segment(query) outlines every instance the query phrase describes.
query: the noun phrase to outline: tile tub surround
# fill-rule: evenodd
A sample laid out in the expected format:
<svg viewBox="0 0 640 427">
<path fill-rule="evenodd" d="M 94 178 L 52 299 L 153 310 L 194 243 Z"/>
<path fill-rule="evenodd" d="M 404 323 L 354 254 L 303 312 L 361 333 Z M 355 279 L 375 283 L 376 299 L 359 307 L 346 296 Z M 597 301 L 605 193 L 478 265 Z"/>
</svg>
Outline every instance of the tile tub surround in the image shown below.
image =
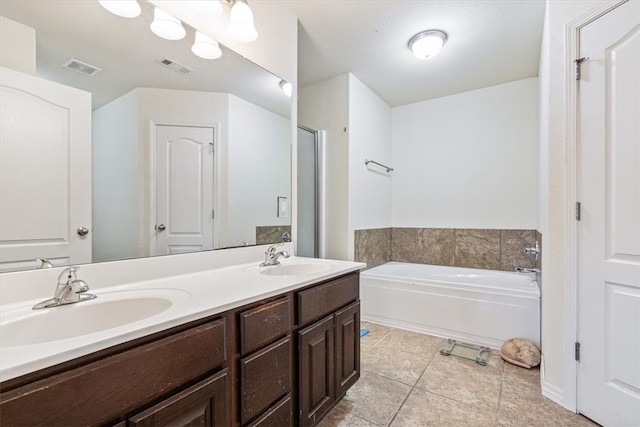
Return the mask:
<svg viewBox="0 0 640 427">
<path fill-rule="evenodd" d="M 557 426 L 596 427 L 597 425 L 586 418 L 568 411 L 542 396 L 539 381 L 540 369 L 527 370 L 504 362 L 496 352 L 492 352 L 485 367 L 480 366 L 471 361 L 451 356 L 441 356 L 438 351 L 445 339 L 362 321 L 362 327 L 369 329 L 370 333 L 361 339 L 362 367 L 362 376 L 341 402 L 319 423 L 320 427 L 336 427 L 357 426 L 372 427 L 389 426 L 393 427 L 416 426 L 511 426 L 515 427 L 534 426 Z"/>
<path fill-rule="evenodd" d="M 539 234 L 536 230 L 478 229 L 403 228 L 385 228 L 381 229 L 355 230 L 355 261 L 366 262 L 369 268 L 392 261 L 510 271 L 514 271 L 516 267 L 535 268 L 536 264 L 534 255 L 524 253 L 525 247 L 533 247 Z"/>
<path fill-rule="evenodd" d="M 260 245 L 278 243 L 282 242 L 282 237 L 283 233 L 287 232 L 291 235 L 291 225 L 286 225 L 284 226 L 256 226 L 256 245 Z"/>
</svg>

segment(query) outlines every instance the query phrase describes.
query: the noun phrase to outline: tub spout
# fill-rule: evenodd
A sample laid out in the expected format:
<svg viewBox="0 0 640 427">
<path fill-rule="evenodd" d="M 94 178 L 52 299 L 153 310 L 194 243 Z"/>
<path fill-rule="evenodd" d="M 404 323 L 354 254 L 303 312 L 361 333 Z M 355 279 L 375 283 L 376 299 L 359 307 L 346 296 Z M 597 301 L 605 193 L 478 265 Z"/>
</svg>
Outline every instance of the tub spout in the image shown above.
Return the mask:
<svg viewBox="0 0 640 427">
<path fill-rule="evenodd" d="M 530 269 L 528 268 L 518 267 L 514 270 L 518 273 L 539 273 L 540 271 L 540 270 L 536 268 Z"/>
</svg>

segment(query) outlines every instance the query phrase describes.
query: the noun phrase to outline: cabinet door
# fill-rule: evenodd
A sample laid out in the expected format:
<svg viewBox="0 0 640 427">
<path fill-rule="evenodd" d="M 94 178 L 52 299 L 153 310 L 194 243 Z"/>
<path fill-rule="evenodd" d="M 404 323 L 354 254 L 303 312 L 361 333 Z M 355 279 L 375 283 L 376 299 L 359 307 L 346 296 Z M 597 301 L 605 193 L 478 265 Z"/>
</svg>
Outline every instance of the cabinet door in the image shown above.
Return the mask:
<svg viewBox="0 0 640 427">
<path fill-rule="evenodd" d="M 299 384 L 300 426 L 312 425 L 323 416 L 333 403 L 335 399 L 334 374 L 334 333 L 333 314 L 298 332 L 299 354 Z"/>
<path fill-rule="evenodd" d="M 335 346 L 336 359 L 335 376 L 336 397 L 339 398 L 357 381 L 360 375 L 360 302 L 355 303 L 335 313 L 335 337 L 336 341 Z"/>
<path fill-rule="evenodd" d="M 154 426 L 188 426 L 192 427 L 199 426 L 219 426 L 224 427 L 229 425 L 227 390 L 227 369 L 183 391 L 137 415 L 130 418 L 128 424 L 131 427 Z"/>
</svg>

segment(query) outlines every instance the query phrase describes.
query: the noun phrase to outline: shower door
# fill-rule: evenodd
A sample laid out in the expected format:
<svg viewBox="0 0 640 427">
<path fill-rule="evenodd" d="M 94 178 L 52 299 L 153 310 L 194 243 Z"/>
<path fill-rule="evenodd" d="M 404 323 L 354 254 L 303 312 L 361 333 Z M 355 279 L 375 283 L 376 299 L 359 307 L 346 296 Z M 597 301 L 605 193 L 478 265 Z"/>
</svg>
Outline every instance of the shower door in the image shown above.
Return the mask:
<svg viewBox="0 0 640 427">
<path fill-rule="evenodd" d="M 298 141 L 297 168 L 297 256 L 318 258 L 320 254 L 320 223 L 319 219 L 320 193 L 320 143 L 319 132 L 298 124 L 297 141 Z"/>
</svg>

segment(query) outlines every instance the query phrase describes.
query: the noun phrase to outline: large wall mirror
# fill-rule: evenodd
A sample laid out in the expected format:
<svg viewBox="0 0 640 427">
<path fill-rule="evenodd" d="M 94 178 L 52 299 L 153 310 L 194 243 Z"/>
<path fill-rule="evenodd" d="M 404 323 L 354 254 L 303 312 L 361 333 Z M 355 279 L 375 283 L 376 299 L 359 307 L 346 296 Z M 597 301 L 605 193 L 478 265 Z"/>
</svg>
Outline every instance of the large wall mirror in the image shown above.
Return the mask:
<svg viewBox="0 0 640 427">
<path fill-rule="evenodd" d="M 53 265 L 108 261 L 278 242 L 290 237 L 291 163 L 291 101 L 280 88 L 281 79 L 221 45 L 222 57 L 211 61 L 192 54 L 195 31 L 184 24 L 187 37 L 178 41 L 163 40 L 150 32 L 154 6 L 141 0 L 142 14 L 132 20 L 111 14 L 95 0 L 71 1 L 47 0 L 1 0 L 0 16 L 35 30 L 35 75 L 16 72 L 6 63 L 2 70 L 2 186 L 0 221 L 0 270 L 9 271 L 41 267 L 36 258 L 48 258 Z M 77 199 L 89 200 L 77 215 L 73 212 Z M 76 244 L 81 245 L 70 255 L 66 249 Z M 77 139 L 77 132 L 87 137 Z"/>
</svg>

